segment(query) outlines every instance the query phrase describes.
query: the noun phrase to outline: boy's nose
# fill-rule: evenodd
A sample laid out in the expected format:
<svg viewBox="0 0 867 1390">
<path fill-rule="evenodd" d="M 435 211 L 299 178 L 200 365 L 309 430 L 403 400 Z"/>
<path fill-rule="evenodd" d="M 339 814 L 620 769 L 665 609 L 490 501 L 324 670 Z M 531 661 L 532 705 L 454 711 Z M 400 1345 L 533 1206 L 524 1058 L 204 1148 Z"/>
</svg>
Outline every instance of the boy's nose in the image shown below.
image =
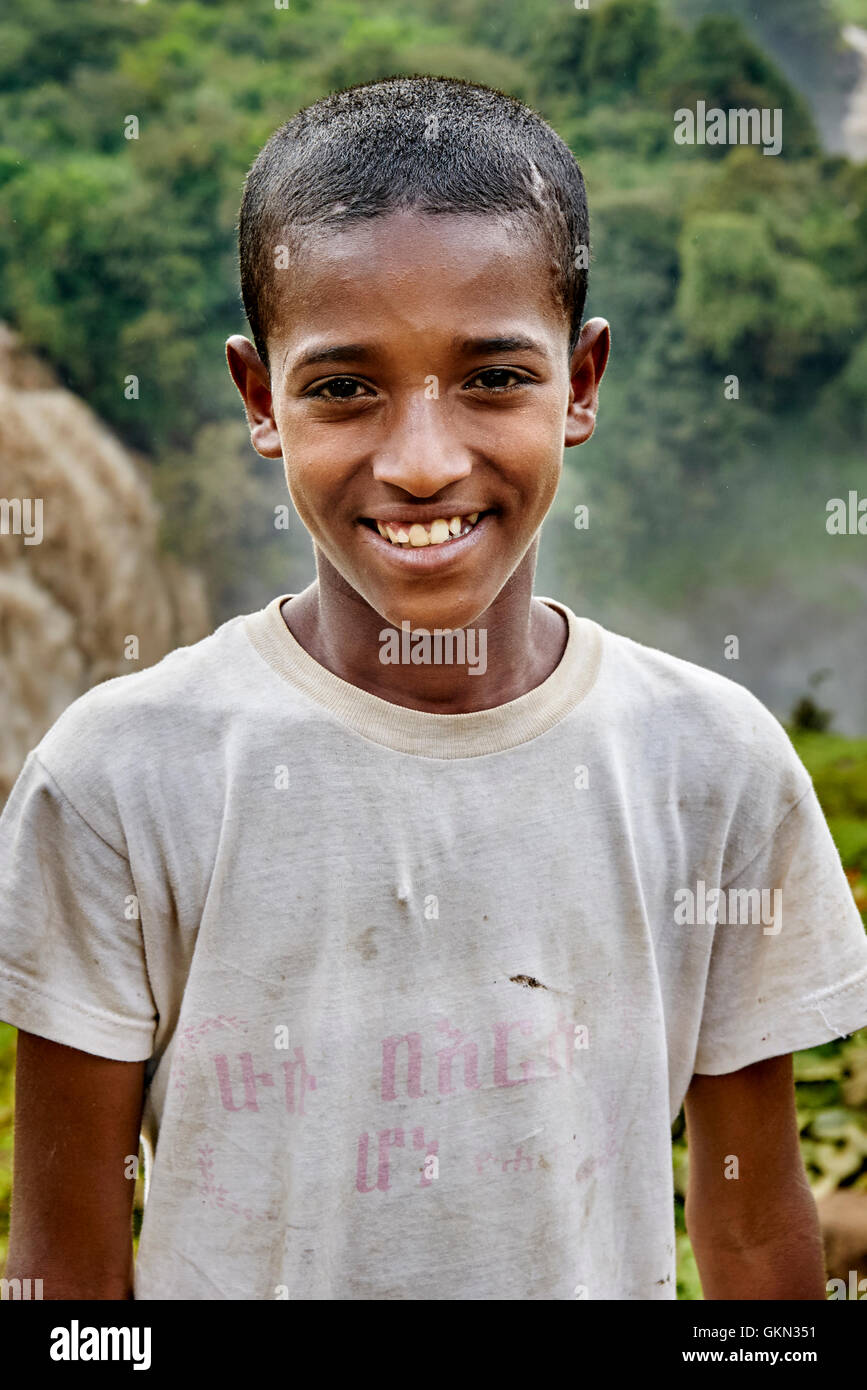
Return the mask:
<svg viewBox="0 0 867 1390">
<path fill-rule="evenodd" d="M 390 421 L 387 435 L 375 453 L 373 468 L 374 477 L 379 481 L 393 484 L 415 497 L 429 497 L 453 482 L 469 476 L 473 465 L 471 452 L 456 437 L 447 420 L 448 411 L 443 401 L 417 398 L 402 404 Z"/>
</svg>

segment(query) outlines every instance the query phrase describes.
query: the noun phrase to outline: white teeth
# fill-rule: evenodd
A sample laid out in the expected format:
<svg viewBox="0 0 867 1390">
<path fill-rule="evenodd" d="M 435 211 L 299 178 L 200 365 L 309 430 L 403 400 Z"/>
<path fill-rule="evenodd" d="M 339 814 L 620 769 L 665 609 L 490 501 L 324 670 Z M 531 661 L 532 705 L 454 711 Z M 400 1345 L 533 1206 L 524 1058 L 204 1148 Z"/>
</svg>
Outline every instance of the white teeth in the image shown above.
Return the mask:
<svg viewBox="0 0 867 1390">
<path fill-rule="evenodd" d="M 376 526 L 381 536 L 394 544 L 417 547 L 442 544 L 452 538 L 468 534 L 478 520 L 480 513 L 476 512 L 465 517 L 455 516 L 448 520 L 439 517 L 427 527 L 419 523 L 414 523 L 408 527 L 400 525 L 390 525 L 376 521 Z"/>
</svg>

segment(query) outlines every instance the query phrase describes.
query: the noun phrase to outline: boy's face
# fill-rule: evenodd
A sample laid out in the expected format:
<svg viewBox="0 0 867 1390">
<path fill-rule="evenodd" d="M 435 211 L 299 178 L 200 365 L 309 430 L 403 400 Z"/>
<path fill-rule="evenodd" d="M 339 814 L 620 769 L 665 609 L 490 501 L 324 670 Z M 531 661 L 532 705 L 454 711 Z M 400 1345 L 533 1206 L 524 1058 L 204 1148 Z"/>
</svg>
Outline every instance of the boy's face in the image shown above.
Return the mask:
<svg viewBox="0 0 867 1390">
<path fill-rule="evenodd" d="M 556 493 L 565 445 L 579 444 L 593 432 L 598 382 L 607 358 L 608 330 L 602 319 L 588 323 L 570 364 L 567 320 L 553 298 L 551 270 L 534 244 L 498 218 L 397 212 L 311 239 L 290 271 L 275 271 L 279 300 L 269 347 L 271 379 L 248 340 L 235 336 L 227 346 L 230 368 L 246 404 L 254 447 L 267 458 L 283 456 L 290 495 L 316 546 L 320 584 L 345 582 L 388 622 L 428 628 L 469 626 L 488 609 L 520 566 L 527 566 L 531 581 L 538 531 Z M 394 543 L 379 533 L 377 522 L 417 541 L 429 535 L 430 544 Z"/>
</svg>

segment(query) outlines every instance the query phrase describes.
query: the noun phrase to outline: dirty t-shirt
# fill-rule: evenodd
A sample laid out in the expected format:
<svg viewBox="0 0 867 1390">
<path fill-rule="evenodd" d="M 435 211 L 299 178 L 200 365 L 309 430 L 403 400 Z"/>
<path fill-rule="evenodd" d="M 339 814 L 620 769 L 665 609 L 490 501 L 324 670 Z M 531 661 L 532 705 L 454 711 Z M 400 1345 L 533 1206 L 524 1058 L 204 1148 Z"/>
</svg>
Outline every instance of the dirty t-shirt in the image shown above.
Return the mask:
<svg viewBox="0 0 867 1390">
<path fill-rule="evenodd" d="M 834 1038 L 867 1024 L 867 939 L 809 778 L 778 722 L 738 683 L 616 635 L 556 604 L 570 625 L 565 655 L 547 681 L 521 698 L 488 711 L 444 716 L 399 707 L 349 685 L 311 659 L 280 618 L 282 596 L 145 671 L 102 683 L 70 706 L 28 758 L 0 822 L 0 1017 L 44 1037 L 110 1058 L 147 1061 L 147 1196 L 135 1280 L 136 1299 L 674 1299 L 676 1282 L 670 1130 L 693 1072 L 716 1074 Z"/>
</svg>

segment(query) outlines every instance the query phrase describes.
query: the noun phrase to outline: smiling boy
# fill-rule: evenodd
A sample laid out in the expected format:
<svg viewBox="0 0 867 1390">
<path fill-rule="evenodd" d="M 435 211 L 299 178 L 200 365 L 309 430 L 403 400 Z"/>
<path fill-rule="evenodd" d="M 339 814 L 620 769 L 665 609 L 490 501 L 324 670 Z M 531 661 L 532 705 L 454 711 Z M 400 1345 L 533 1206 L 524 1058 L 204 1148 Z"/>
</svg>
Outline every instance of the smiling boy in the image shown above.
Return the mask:
<svg viewBox="0 0 867 1390">
<path fill-rule="evenodd" d="M 74 703 L 29 756 L 0 822 L 0 1015 L 20 1026 L 14 1204 L 8 1276 L 42 1276 L 47 1297 L 214 1299 L 674 1299 L 676 1282 L 670 1127 L 685 1099 L 690 1151 L 688 1222 L 706 1297 L 823 1299 L 825 1278 L 818 1221 L 799 1153 L 790 1053 L 867 1024 L 867 941 L 809 778 L 777 721 L 740 685 L 611 633 L 532 589 L 539 533 L 560 481 L 563 449 L 590 438 L 610 342 L 606 323 L 583 320 L 588 236 L 583 181 L 570 151 L 538 116 L 505 95 L 449 79 L 399 78 L 348 90 L 307 109 L 271 138 L 248 175 L 240 219 L 241 284 L 254 341 L 232 336 L 226 352 L 259 454 L 283 461 L 290 494 L 314 545 L 317 579 L 140 673 L 104 683 Z M 486 668 L 381 657 L 404 627 L 485 633 Z M 735 903 L 779 902 L 772 929 L 751 913 L 685 920 L 681 905 L 700 883 Z M 131 1265 L 129 1164 L 141 1126 L 149 1156 L 147 1201 L 135 1275 Z"/>
</svg>

